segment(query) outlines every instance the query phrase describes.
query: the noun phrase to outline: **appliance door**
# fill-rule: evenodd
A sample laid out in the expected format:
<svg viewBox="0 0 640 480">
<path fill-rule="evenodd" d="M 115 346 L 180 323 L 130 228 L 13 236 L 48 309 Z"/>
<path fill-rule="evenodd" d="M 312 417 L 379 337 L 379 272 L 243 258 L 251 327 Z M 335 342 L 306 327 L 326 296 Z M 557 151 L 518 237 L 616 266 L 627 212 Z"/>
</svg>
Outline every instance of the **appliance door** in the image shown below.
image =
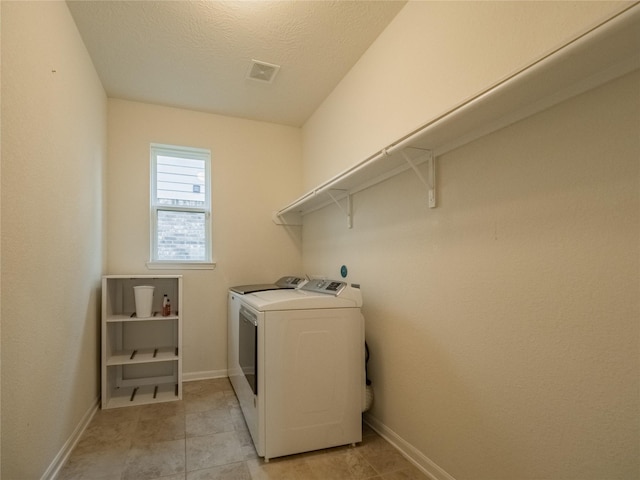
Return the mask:
<svg viewBox="0 0 640 480">
<path fill-rule="evenodd" d="M 257 395 L 258 380 L 257 359 L 257 350 L 258 328 L 257 316 L 242 305 L 239 312 L 239 362 L 241 369 L 251 388 L 254 394 Z"/>
<path fill-rule="evenodd" d="M 362 442 L 362 391 L 364 387 L 364 320 L 359 308 L 337 308 L 265 312 L 264 323 L 264 351 L 260 356 L 265 388 L 261 392 L 264 400 L 265 448 L 265 459 L 353 443 Z"/>
</svg>

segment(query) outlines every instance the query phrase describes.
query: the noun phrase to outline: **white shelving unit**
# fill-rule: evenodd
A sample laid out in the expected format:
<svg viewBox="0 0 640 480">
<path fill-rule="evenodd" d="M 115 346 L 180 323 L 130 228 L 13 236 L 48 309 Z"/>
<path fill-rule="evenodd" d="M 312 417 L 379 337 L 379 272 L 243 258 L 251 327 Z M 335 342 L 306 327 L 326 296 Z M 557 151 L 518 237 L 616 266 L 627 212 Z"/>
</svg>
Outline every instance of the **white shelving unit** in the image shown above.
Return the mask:
<svg viewBox="0 0 640 480">
<path fill-rule="evenodd" d="M 101 407 L 105 409 L 177 400 L 182 399 L 182 275 L 109 275 L 102 278 L 102 310 Z M 139 318 L 135 316 L 134 286 L 149 285 L 155 286 L 151 317 Z M 170 300 L 172 309 L 170 316 L 162 316 L 162 301 L 165 293 Z"/>
<path fill-rule="evenodd" d="M 429 207 L 436 207 L 436 157 L 507 126 L 640 68 L 640 4 L 634 4 L 624 11 L 475 96 L 458 105 L 343 172 L 318 186 L 273 214 L 274 223 L 285 225 L 302 225 L 302 216 L 333 203 L 337 204 L 347 217 L 348 226 L 352 226 L 351 195 L 394 176 L 410 168 L 414 169 L 429 191 L 425 198 Z M 426 179 L 417 167 L 426 161 L 429 165 Z"/>
</svg>

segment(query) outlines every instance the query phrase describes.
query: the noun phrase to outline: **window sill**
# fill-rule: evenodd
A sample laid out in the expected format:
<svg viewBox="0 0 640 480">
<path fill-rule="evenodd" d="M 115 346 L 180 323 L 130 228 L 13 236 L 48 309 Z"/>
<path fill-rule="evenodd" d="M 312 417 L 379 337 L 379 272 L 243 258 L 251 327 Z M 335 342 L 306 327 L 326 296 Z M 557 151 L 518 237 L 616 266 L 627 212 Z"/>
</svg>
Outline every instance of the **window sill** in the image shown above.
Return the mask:
<svg viewBox="0 0 640 480">
<path fill-rule="evenodd" d="M 154 270 L 212 270 L 216 268 L 216 262 L 170 262 L 154 261 L 152 262 L 146 262 L 147 269 Z"/>
</svg>

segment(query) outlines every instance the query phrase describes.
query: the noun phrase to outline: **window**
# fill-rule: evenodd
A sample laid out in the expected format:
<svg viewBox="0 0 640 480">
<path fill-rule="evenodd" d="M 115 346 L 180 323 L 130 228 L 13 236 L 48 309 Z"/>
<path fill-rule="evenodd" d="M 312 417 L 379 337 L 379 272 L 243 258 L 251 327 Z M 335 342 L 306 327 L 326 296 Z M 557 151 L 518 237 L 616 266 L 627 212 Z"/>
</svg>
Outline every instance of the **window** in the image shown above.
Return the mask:
<svg viewBox="0 0 640 480">
<path fill-rule="evenodd" d="M 210 150 L 152 144 L 151 149 L 151 265 L 159 263 L 163 266 L 185 264 L 211 265 L 211 230 L 210 226 L 211 210 Z"/>
</svg>

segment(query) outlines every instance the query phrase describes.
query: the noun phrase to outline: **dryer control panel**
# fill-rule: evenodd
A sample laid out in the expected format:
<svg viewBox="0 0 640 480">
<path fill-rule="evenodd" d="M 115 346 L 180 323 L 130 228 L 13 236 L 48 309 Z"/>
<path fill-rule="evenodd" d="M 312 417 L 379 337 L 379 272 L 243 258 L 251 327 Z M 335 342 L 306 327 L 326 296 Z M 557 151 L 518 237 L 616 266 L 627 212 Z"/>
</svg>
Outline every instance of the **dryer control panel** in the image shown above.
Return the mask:
<svg viewBox="0 0 640 480">
<path fill-rule="evenodd" d="M 311 280 L 299 288 L 302 290 L 309 291 L 319 293 L 329 294 L 337 296 L 345 289 L 347 285 L 346 282 L 331 280 L 320 279 L 316 280 Z"/>
<path fill-rule="evenodd" d="M 276 282 L 276 286 L 283 288 L 294 288 L 298 287 L 305 282 L 305 279 L 301 277 L 290 276 L 286 277 L 282 277 Z"/>
</svg>

